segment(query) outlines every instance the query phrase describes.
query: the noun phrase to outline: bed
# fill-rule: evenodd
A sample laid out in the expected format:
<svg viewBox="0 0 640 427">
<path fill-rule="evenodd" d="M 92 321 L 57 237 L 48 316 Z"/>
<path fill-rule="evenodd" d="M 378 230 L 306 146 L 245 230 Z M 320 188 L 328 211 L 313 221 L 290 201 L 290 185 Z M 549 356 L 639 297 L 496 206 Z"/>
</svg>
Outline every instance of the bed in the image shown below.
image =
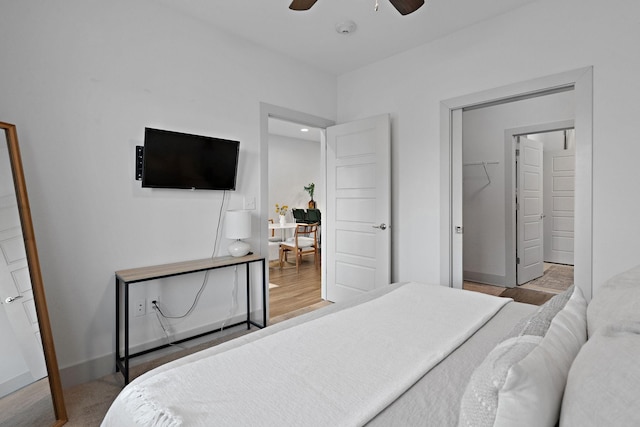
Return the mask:
<svg viewBox="0 0 640 427">
<path fill-rule="evenodd" d="M 540 307 L 514 302 L 508 299 L 432 285 L 407 283 L 391 285 L 345 303 L 336 304 L 241 337 L 159 367 L 137 378 L 124 388 L 105 416 L 102 426 L 205 426 L 224 425 L 413 426 L 556 425 L 562 416 L 563 425 L 587 425 L 575 414 L 584 412 L 583 399 L 569 398 L 563 390 L 571 388 L 577 396 L 585 387 L 579 383 L 585 373 L 572 378 L 569 371 L 587 340 L 587 305 L 579 289 L 573 287 Z M 602 326 L 594 329 L 608 330 L 609 305 L 594 311 Z M 588 363 L 579 364 L 582 370 L 588 370 L 594 356 L 590 354 Z M 625 385 L 631 395 L 640 395 L 633 385 Z M 640 289 L 640 271 L 631 274 L 636 278 Z M 626 332 L 634 346 L 633 332 Z M 563 396 L 570 411 L 564 411 Z"/>
</svg>

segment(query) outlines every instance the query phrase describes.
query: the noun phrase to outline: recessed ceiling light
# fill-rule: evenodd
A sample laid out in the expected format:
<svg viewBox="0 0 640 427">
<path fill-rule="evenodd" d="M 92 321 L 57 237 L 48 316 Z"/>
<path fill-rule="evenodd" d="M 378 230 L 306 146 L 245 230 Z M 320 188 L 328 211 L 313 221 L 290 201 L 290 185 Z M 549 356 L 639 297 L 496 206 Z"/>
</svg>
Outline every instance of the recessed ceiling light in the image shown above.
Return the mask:
<svg viewBox="0 0 640 427">
<path fill-rule="evenodd" d="M 300 131 L 303 132 L 309 132 L 309 129 L 307 128 L 301 128 Z"/>
</svg>

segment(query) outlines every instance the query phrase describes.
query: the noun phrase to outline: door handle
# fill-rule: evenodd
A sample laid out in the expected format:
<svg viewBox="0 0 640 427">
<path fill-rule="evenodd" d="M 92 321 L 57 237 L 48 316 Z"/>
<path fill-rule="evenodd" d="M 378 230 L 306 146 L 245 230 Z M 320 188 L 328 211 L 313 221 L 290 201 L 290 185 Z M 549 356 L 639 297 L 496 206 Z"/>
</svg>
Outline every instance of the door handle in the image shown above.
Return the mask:
<svg viewBox="0 0 640 427">
<path fill-rule="evenodd" d="M 13 297 L 7 297 L 4 302 L 8 304 L 12 303 L 13 302 L 18 299 L 23 298 L 22 294 L 17 296 Z"/>
<path fill-rule="evenodd" d="M 385 230 L 387 227 L 388 226 L 384 223 L 379 224 L 381 225 L 374 225 L 371 227 L 376 228 L 383 230 Z"/>
</svg>

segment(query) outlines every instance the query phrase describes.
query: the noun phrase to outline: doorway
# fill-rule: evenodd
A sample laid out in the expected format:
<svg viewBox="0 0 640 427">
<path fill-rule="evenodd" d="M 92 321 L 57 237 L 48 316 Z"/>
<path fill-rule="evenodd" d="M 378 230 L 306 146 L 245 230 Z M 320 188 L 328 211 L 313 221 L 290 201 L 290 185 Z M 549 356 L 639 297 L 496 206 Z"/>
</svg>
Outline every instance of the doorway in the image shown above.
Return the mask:
<svg viewBox="0 0 640 427">
<path fill-rule="evenodd" d="M 533 214 L 540 216 L 540 225 L 533 231 L 539 231 L 540 246 L 535 254 L 536 262 L 529 262 L 537 272 L 531 277 L 517 270 L 528 264 L 522 246 L 517 244 L 516 254 L 517 272 L 516 283 L 523 289 L 555 294 L 562 292 L 574 283 L 575 191 L 575 131 L 571 122 L 535 126 L 534 131 L 526 129 L 524 134 L 519 134 L 518 130 L 512 130 L 507 134 L 512 135 L 512 144 L 521 144 L 511 151 L 519 150 L 520 156 L 515 156 L 516 164 L 517 189 L 526 185 L 520 165 L 524 160 L 522 156 L 523 144 L 538 143 L 542 148 L 541 165 L 537 168 L 541 173 L 541 210 Z M 516 211 L 516 241 L 526 240 L 525 224 L 520 218 L 524 216 L 522 203 L 519 205 L 521 216 Z M 518 208 L 518 191 L 514 189 L 515 204 Z"/>
<path fill-rule="evenodd" d="M 463 129 L 463 110 L 501 104 L 521 99 L 540 98 L 546 95 L 563 91 L 574 91 L 575 98 L 576 166 L 575 174 L 577 183 L 575 198 L 575 282 L 581 288 L 587 299 L 591 299 L 592 285 L 592 110 L 592 95 L 593 71 L 591 67 L 580 69 L 502 87 L 441 102 L 442 119 L 441 134 L 442 195 L 441 214 L 442 227 L 441 244 L 441 281 L 453 287 L 461 288 L 463 279 L 463 231 L 466 236 L 466 229 L 463 225 L 463 164 L 462 151 Z M 505 242 L 504 232 L 499 241 Z M 507 267 L 505 262 L 502 273 Z"/>
<path fill-rule="evenodd" d="M 288 261 L 280 265 L 279 250 L 282 242 L 291 243 L 294 238 L 297 223 L 318 223 L 317 233 L 311 235 L 321 247 L 322 214 L 324 205 L 321 175 L 322 177 L 321 147 L 324 129 L 269 116 L 268 122 L 269 138 L 268 145 L 269 189 L 268 194 L 269 216 L 269 226 L 273 227 L 268 236 L 269 285 L 270 303 L 270 318 L 275 322 L 280 318 L 304 312 L 325 301 L 321 298 L 322 272 L 320 254 L 311 254 L 302 256 L 293 263 L 294 254 L 288 255 Z M 315 206 L 309 204 L 312 194 Z"/>
<path fill-rule="evenodd" d="M 293 110 L 265 103 L 260 103 L 260 159 L 261 169 L 260 194 L 264 195 L 260 200 L 260 211 L 262 212 L 260 220 L 261 226 L 261 236 L 270 236 L 269 223 L 269 218 L 273 218 L 275 214 L 275 202 L 269 201 L 270 185 L 269 139 L 270 141 L 269 130 L 270 120 L 276 120 L 282 122 L 303 125 L 309 128 L 324 129 L 334 124 L 333 121 Z M 320 275 L 321 298 L 325 299 L 325 283 L 326 267 L 322 262 L 319 269 Z M 325 181 L 324 172 L 325 166 L 323 162 L 324 156 L 324 144 L 320 144 L 320 177 L 316 185 Z M 261 238 L 261 253 L 269 255 L 269 239 Z M 315 193 L 314 198 L 320 201 L 325 201 L 325 195 L 320 184 Z M 270 292 L 267 296 L 267 306 L 270 311 L 271 302 Z M 270 283 L 270 268 L 267 268 L 266 275 Z M 322 246 L 320 260 L 325 259 Z M 292 305 L 284 310 L 293 309 Z M 276 287 L 274 294 L 279 292 Z M 305 194 L 302 186 L 300 190 Z M 276 202 L 281 204 L 290 202 Z M 304 182 L 303 186 L 309 183 Z"/>
<path fill-rule="evenodd" d="M 321 298 L 336 302 L 349 298 L 349 294 L 360 294 L 388 284 L 390 279 L 390 255 L 391 251 L 390 216 L 391 209 L 390 114 L 384 114 L 335 125 L 330 121 L 279 107 L 260 103 L 261 147 L 261 194 L 268 194 L 269 188 L 269 146 L 269 118 L 276 118 L 327 130 L 325 139 L 321 144 L 321 183 L 327 187 L 320 190 L 319 199 L 327 204 L 326 213 L 322 215 L 322 236 L 321 255 L 322 261 Z M 263 236 L 269 232 L 268 219 L 270 209 L 267 198 L 262 198 L 260 204 Z M 268 253 L 267 239 L 262 239 L 261 253 Z"/>
<path fill-rule="evenodd" d="M 498 202 L 482 200 L 489 198 L 499 169 L 500 161 L 464 163 L 464 205 L 465 231 L 464 260 L 465 264 L 464 281 L 465 288 L 472 288 L 482 284 L 504 287 L 521 286 L 526 289 L 552 293 L 558 293 L 567 289 L 573 282 L 575 166 L 575 140 L 572 120 L 568 120 L 504 130 L 505 164 L 505 227 L 505 276 L 488 274 L 486 270 L 491 267 L 490 262 L 500 261 L 496 255 L 502 248 L 494 240 L 496 224 L 482 222 L 488 217 L 495 223 L 501 208 L 492 209 Z M 483 203 L 486 211 L 484 216 L 478 211 Z M 482 250 L 478 258 L 478 247 Z M 466 146 L 463 140 L 463 151 Z M 547 101 L 556 102 L 560 99 Z"/>
<path fill-rule="evenodd" d="M 547 289 L 551 292 L 563 290 L 573 283 L 575 224 L 575 133 L 572 127 L 556 130 L 545 130 L 563 127 L 563 123 L 536 126 L 536 132 L 513 135 L 511 143 L 512 147 L 511 151 L 515 165 L 516 184 L 512 191 L 512 206 L 515 206 L 515 215 L 516 251 L 515 255 L 516 271 L 515 284 L 542 290 Z M 509 135 L 519 132 L 511 130 Z"/>
</svg>

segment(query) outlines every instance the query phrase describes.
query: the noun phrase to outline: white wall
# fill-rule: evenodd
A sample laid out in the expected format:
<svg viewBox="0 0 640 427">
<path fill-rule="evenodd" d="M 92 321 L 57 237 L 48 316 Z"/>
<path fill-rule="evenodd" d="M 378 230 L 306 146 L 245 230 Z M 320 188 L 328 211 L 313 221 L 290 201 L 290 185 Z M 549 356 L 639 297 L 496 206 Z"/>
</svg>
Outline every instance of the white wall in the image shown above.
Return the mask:
<svg viewBox="0 0 640 427">
<path fill-rule="evenodd" d="M 594 0 L 540 0 L 524 7 L 465 29 L 449 36 L 381 62 L 341 76 L 338 81 L 338 121 L 342 122 L 385 112 L 392 114 L 393 222 L 393 279 L 440 282 L 440 217 L 440 101 L 493 88 L 592 65 L 594 69 L 593 169 L 593 277 L 595 290 L 608 278 L 637 264 L 637 242 L 640 237 L 640 223 L 633 218 L 640 207 L 640 199 L 628 195 L 637 193 L 638 173 L 635 163 L 640 156 L 640 144 L 636 143 L 635 122 L 640 113 L 639 92 L 640 57 L 636 54 L 640 32 L 636 17 L 640 15 L 640 2 L 633 0 L 616 0 L 606 3 Z"/>
<path fill-rule="evenodd" d="M 314 195 L 314 200 L 318 199 L 319 190 L 322 186 L 320 165 L 321 161 L 320 143 L 311 141 L 275 135 L 269 135 L 269 217 L 279 221 L 275 211 L 275 204 L 288 205 L 290 209 L 286 215 L 287 221 L 293 222 L 291 208 L 308 209 L 309 194 L 304 190 L 305 186 L 312 182 L 316 184 Z M 317 209 L 322 209 L 318 202 Z"/>
<path fill-rule="evenodd" d="M 243 197 L 256 197 L 258 207 L 266 194 L 260 194 L 259 102 L 266 102 L 329 118 L 335 118 L 336 78 L 207 27 L 198 20 L 185 17 L 151 0 L 129 1 L 67 0 L 63 2 L 36 1 L 4 3 L 0 19 L 0 53 L 3 59 L 0 83 L 0 119 L 17 125 L 58 359 L 67 384 L 104 375 L 114 369 L 114 270 L 205 257 L 213 253 L 223 192 L 142 189 L 134 177 L 135 145 L 142 145 L 145 125 L 240 140 L 241 146 L 237 191 L 228 195 L 225 209 L 242 208 Z M 233 270 L 214 272 L 200 304 L 203 315 L 192 322 L 221 321 L 228 316 Z M 154 284 L 150 293 L 164 292 L 160 299 L 171 304 L 170 310 L 178 314 L 187 309 L 203 279 L 196 275 L 171 279 L 167 285 Z M 150 317 L 135 328 L 140 340 L 163 337 L 156 321 Z M 259 248 L 259 211 L 254 212 L 252 248 Z M 217 254 L 224 255 L 228 241 L 222 237 Z M 195 326 L 172 321 L 178 329 Z M 136 292 L 144 293 L 143 285 L 136 285 Z"/>
<path fill-rule="evenodd" d="M 507 257 L 507 239 L 514 241 L 513 228 L 505 229 L 507 222 L 506 213 L 507 195 L 511 196 L 512 181 L 510 172 L 508 184 L 505 170 L 513 171 L 512 156 L 505 156 L 505 130 L 574 119 L 575 103 L 573 90 L 550 95 L 482 108 L 474 109 L 463 112 L 463 163 L 492 162 L 499 161 L 498 165 L 486 165 L 492 182 L 487 181 L 483 166 L 463 166 L 463 208 L 464 242 L 463 259 L 465 280 L 475 281 L 503 286 L 515 284 L 515 267 L 507 269 L 506 261 L 514 257 Z"/>
</svg>

